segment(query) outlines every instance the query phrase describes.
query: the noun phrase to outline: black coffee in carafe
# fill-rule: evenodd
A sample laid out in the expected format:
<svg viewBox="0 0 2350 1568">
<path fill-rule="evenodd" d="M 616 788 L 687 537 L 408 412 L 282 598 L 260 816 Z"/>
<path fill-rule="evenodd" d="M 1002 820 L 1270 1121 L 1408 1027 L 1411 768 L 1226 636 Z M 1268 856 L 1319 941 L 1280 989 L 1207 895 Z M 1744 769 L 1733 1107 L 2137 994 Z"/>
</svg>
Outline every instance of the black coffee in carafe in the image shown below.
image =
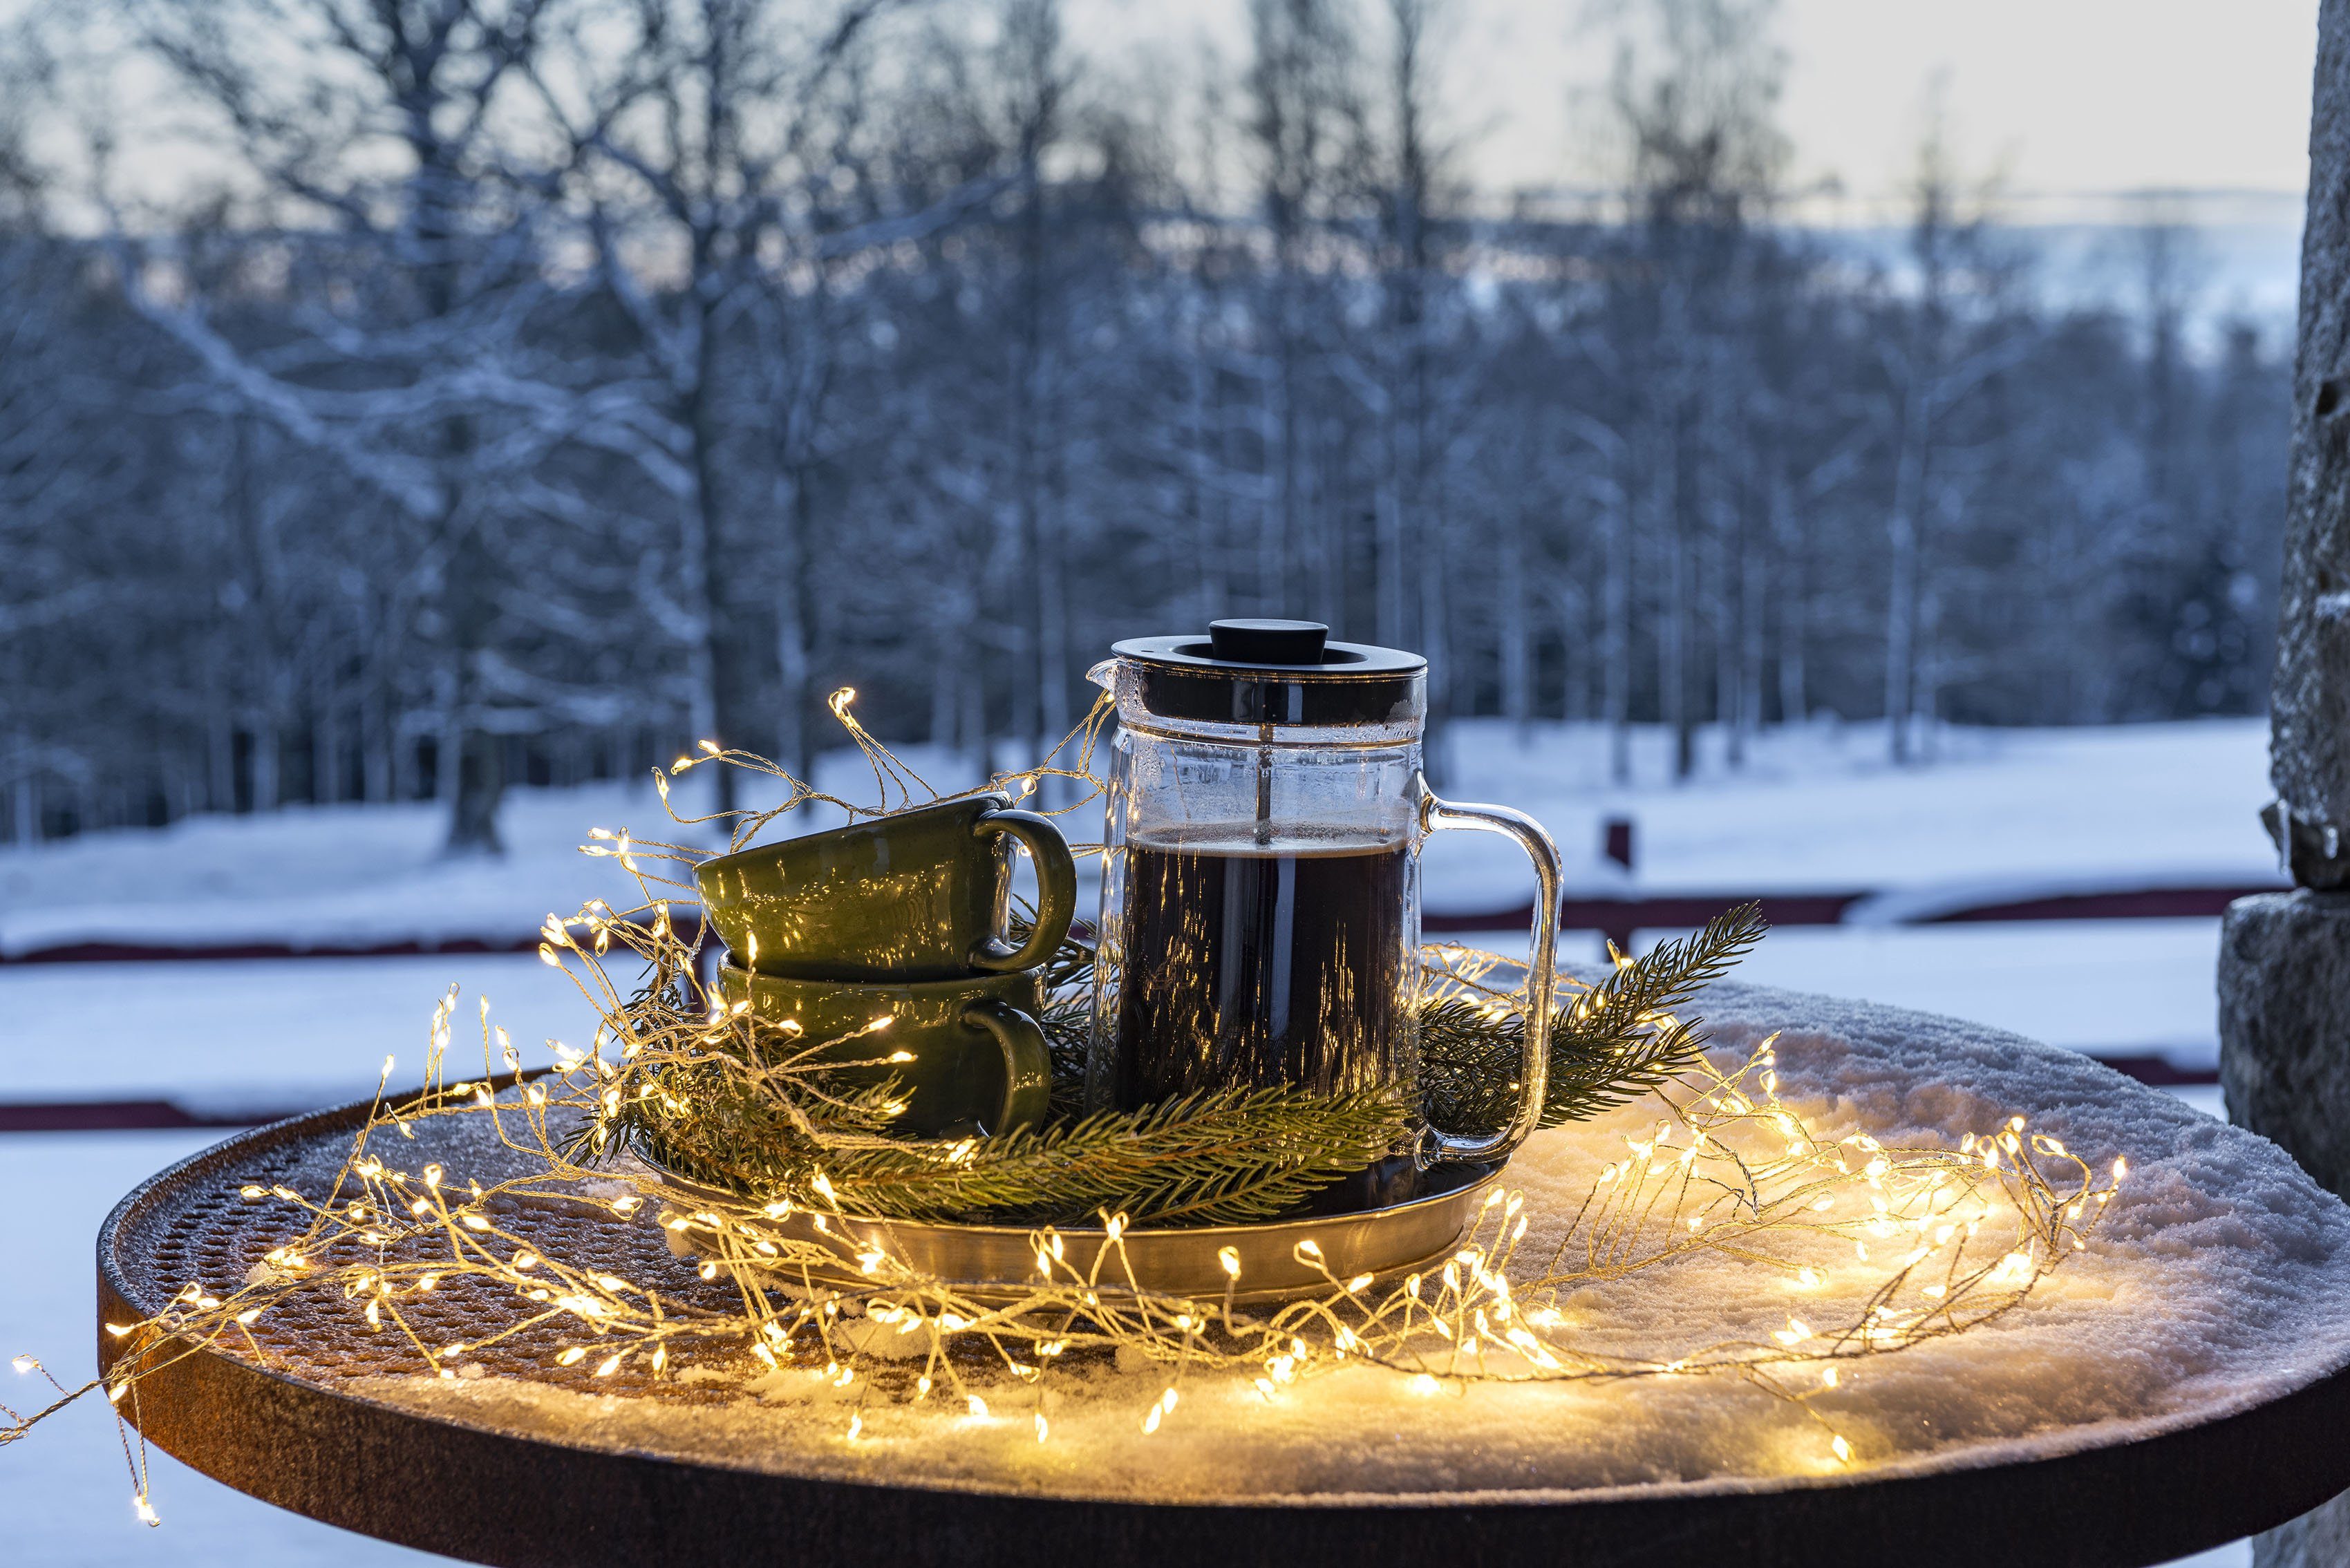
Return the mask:
<svg viewBox="0 0 2350 1568">
<path fill-rule="evenodd" d="M 1191 1092 L 1235 1085 L 1298 1087 L 1323 1093 L 1412 1080 L 1409 1019 L 1415 941 L 1410 921 L 1409 847 L 1401 837 L 1321 836 L 1295 826 L 1266 835 L 1254 823 L 1196 824 L 1133 836 L 1125 846 L 1124 971 L 1117 1029 L 1117 1103 L 1130 1107 Z"/>
<path fill-rule="evenodd" d="M 1331 640 L 1320 623 L 1245 619 L 1215 621 L 1205 637 L 1180 635 L 1122 640 L 1089 677 L 1114 695 L 1118 717 L 1106 794 L 1105 850 L 1086 1101 L 1091 1110 L 1130 1109 L 1209 1090 L 1285 1086 L 1313 1097 L 1364 1089 L 1386 1090 L 1406 1106 L 1386 1155 L 1308 1201 L 1326 1210 L 1361 1210 L 1409 1199 L 1422 1168 L 1502 1160 L 1536 1124 L 1544 1100 L 1558 879 L 1555 850 L 1536 825 L 1502 808 L 1450 804 L 1430 794 L 1421 773 L 1427 663 L 1406 651 Z M 1517 837 L 1535 866 L 1537 882 L 1526 1012 L 1512 1123 L 1496 1132 L 1462 1134 L 1429 1127 L 1419 1110 L 1418 848 L 1432 829 L 1470 826 Z"/>
</svg>

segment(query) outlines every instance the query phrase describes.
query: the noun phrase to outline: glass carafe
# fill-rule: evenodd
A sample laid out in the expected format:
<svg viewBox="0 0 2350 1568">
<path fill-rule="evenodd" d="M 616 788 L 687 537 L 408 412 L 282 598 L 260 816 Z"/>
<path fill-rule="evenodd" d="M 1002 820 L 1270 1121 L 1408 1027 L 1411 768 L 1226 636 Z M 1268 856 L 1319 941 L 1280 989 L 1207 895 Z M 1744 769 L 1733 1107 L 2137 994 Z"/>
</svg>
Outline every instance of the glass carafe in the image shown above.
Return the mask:
<svg viewBox="0 0 2350 1568">
<path fill-rule="evenodd" d="M 1316 622 L 1225 619 L 1200 635 L 1121 641 L 1089 677 L 1115 695 L 1119 717 L 1109 773 L 1088 1100 L 1092 1109 L 1128 1108 L 1204 1089 L 1284 1085 L 1327 1093 L 1386 1084 L 1417 1097 L 1419 1065 L 1419 850 L 1432 830 L 1456 826 L 1512 836 L 1533 860 L 1537 880 L 1517 1113 L 1490 1135 L 1450 1132 L 1417 1120 L 1368 1193 L 1374 1201 L 1401 1196 L 1395 1175 L 1441 1162 L 1503 1158 L 1537 1124 L 1546 1080 L 1558 888 L 1557 851 L 1539 826 L 1516 811 L 1438 800 L 1422 778 L 1426 660 L 1400 650 L 1333 641 Z"/>
</svg>

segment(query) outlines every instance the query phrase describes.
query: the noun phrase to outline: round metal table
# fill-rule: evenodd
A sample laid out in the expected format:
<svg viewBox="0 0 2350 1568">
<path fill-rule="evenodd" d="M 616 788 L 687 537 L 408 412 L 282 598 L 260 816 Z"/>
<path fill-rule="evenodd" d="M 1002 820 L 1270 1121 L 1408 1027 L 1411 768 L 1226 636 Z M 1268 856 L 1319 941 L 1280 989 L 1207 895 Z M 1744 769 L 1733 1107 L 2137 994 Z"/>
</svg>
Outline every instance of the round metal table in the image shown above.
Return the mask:
<svg viewBox="0 0 2350 1568">
<path fill-rule="evenodd" d="M 1193 1444 L 1180 1495 L 1076 1449 L 993 1478 L 958 1473 L 884 1444 L 836 1462 L 743 1425 L 757 1404 L 739 1385 L 593 1379 L 547 1365 L 556 1330 L 504 1345 L 468 1387 L 415 1378 L 396 1335 L 353 1333 L 348 1303 L 294 1300 L 255 1326 L 277 1366 L 224 1350 L 199 1352 L 146 1377 L 120 1407 L 152 1442 L 226 1485 L 317 1519 L 420 1548 L 491 1564 L 1009 1564 L 1048 1559 L 1155 1565 L 1473 1563 L 1924 1564 L 2000 1561 L 2009 1568 L 2126 1568 L 2162 1562 L 2287 1521 L 2350 1485 L 2350 1307 L 2320 1311 L 2275 1343 L 2227 1316 L 2234 1281 L 2303 1270 L 2288 1302 L 2350 1294 L 2350 1210 L 2315 1189 L 2272 1145 L 2207 1121 L 2085 1059 L 1955 1021 L 1725 984 L 1706 1000 L 1718 1041 L 1731 1047 L 1776 1028 L 1789 1098 L 1831 1123 L 1929 1127 L 2007 1105 L 2078 1142 L 2122 1127 L 2154 1193 L 2128 1220 L 2098 1292 L 2179 1291 L 2189 1350 L 2208 1338 L 2211 1353 L 2145 1362 L 2129 1391 L 2092 1389 L 2100 1361 L 2016 1386 L 2043 1401 L 2005 1430 L 1932 1443 L 1839 1473 L 1706 1471 L 1670 1457 L 1618 1480 L 1565 1451 L 1596 1428 L 1560 1421 L 1550 1466 L 1536 1405 L 1526 1459 L 1452 1451 L 1439 1474 L 1413 1478 L 1414 1443 L 1442 1453 L 1445 1418 L 1398 1427 L 1380 1469 L 1338 1456 L 1277 1476 L 1282 1431 L 1242 1424 Z M 99 1318 L 120 1323 L 156 1312 L 188 1280 L 236 1281 L 286 1231 L 284 1216 L 236 1197 L 245 1182 L 317 1188 L 338 1166 L 364 1106 L 256 1128 L 162 1171 L 120 1202 L 98 1238 Z M 650 1226 L 606 1222 L 592 1236 L 617 1271 L 690 1298 L 700 1283 Z M 400 1155 L 489 1178 L 515 1162 L 473 1117 L 425 1123 Z M 2280 1242 L 2207 1202 L 2190 1224 L 2180 1195 L 2222 1180 L 2258 1190 Z M 507 1216 L 549 1250 L 591 1244 L 592 1220 L 556 1207 Z M 2142 1302 L 2113 1331 L 2160 1339 L 2166 1314 Z M 444 1285 L 446 1320 L 421 1325 L 456 1339 L 474 1304 Z M 1991 1374 L 2006 1352 L 1986 1329 L 1966 1365 Z M 2043 1354 L 2026 1329 L 2010 1341 L 2009 1362 Z M 102 1366 L 120 1347 L 99 1334 Z"/>
</svg>

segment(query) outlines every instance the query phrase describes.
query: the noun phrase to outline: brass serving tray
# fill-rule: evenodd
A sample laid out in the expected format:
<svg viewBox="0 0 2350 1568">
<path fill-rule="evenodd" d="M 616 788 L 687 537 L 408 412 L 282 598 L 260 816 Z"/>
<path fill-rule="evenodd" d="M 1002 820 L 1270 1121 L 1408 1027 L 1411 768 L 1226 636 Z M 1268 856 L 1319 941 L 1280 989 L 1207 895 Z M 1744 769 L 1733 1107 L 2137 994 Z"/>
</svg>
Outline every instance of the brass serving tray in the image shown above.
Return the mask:
<svg viewBox="0 0 2350 1568">
<path fill-rule="evenodd" d="M 1366 1273 L 1382 1281 L 1438 1263 L 1453 1250 L 1503 1171 L 1503 1164 L 1466 1164 L 1435 1168 L 1426 1175 L 1440 1189 L 1401 1203 L 1361 1211 L 1243 1224 L 1176 1229 L 1129 1228 L 1122 1233 L 1123 1262 L 1114 1256 L 1092 1272 L 1109 1238 L 1102 1226 L 1053 1227 L 1063 1244 L 1065 1266 L 1102 1289 L 1217 1300 L 1256 1305 L 1328 1294 L 1332 1276 L 1343 1282 Z M 877 1249 L 923 1276 L 947 1283 L 982 1303 L 1011 1303 L 1026 1294 L 1035 1282 L 1035 1227 L 866 1219 L 796 1210 L 773 1223 L 779 1235 L 823 1249 L 840 1260 L 840 1268 L 810 1275 L 821 1283 L 868 1290 L 875 1283 L 855 1260 Z M 737 1199 L 638 1158 L 648 1173 L 678 1199 L 672 1216 L 687 1223 L 667 1231 L 672 1251 L 683 1256 L 698 1252 L 710 1232 L 692 1220 L 692 1209 Z M 1228 1274 L 1221 1253 L 1232 1248 L 1242 1265 L 1236 1283 Z M 1307 1241 L 1320 1249 L 1319 1265 L 1296 1251 Z"/>
</svg>

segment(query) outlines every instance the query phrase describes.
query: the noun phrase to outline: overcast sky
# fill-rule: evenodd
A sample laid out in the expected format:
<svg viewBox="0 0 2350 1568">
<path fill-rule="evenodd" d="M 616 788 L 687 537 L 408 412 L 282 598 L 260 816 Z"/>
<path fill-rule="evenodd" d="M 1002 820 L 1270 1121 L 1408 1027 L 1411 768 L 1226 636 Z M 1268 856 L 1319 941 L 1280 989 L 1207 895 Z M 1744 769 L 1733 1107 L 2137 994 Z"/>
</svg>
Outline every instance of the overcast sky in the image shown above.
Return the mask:
<svg viewBox="0 0 2350 1568">
<path fill-rule="evenodd" d="M 1950 131 L 1964 171 L 1992 173 L 2030 215 L 2056 216 L 2048 202 L 2152 187 L 2292 195 L 2303 191 L 2317 0 L 1778 0 L 1777 36 L 1790 60 L 1780 119 L 1795 145 L 1797 187 L 1833 176 L 1846 193 L 1847 222 L 1898 189 L 1918 140 L 1929 83 L 1944 76 Z M 1471 181 L 1485 191 L 1606 182 L 1608 172 L 1578 157 L 1572 99 L 1605 85 L 1615 47 L 1610 15 L 1638 10 L 1643 0 L 1438 0 L 1444 95 Z M 1143 92 L 1192 79 L 1203 43 L 1219 50 L 1229 72 L 1245 56 L 1247 0 L 1064 0 L 1070 43 Z M 49 7 L 76 15 L 79 0 L 0 0 L 0 23 Z M 1376 48 L 1381 0 L 1356 0 Z"/>
<path fill-rule="evenodd" d="M 2315 0 L 1781 0 L 1779 36 L 1791 59 L 1782 122 L 1796 145 L 1801 181 L 1833 173 L 1857 201 L 1889 192 L 1906 171 L 1929 80 L 1946 72 L 1951 125 L 1961 158 L 1980 172 L 1999 167 L 2019 198 L 2073 196 L 2155 187 L 2296 192 L 2303 188 L 2315 28 Z M 1454 0 L 1446 56 L 1455 117 L 1491 128 L 1475 141 L 1471 164 L 1478 183 L 1490 189 L 1588 180 L 1574 161 L 1568 100 L 1573 88 L 1604 83 L 1613 48 L 1588 0 Z M 1244 41 L 1245 0 L 1069 0 L 1072 41 L 1110 57 L 1143 44 L 1188 57 L 1204 36 L 1236 61 Z"/>
</svg>

